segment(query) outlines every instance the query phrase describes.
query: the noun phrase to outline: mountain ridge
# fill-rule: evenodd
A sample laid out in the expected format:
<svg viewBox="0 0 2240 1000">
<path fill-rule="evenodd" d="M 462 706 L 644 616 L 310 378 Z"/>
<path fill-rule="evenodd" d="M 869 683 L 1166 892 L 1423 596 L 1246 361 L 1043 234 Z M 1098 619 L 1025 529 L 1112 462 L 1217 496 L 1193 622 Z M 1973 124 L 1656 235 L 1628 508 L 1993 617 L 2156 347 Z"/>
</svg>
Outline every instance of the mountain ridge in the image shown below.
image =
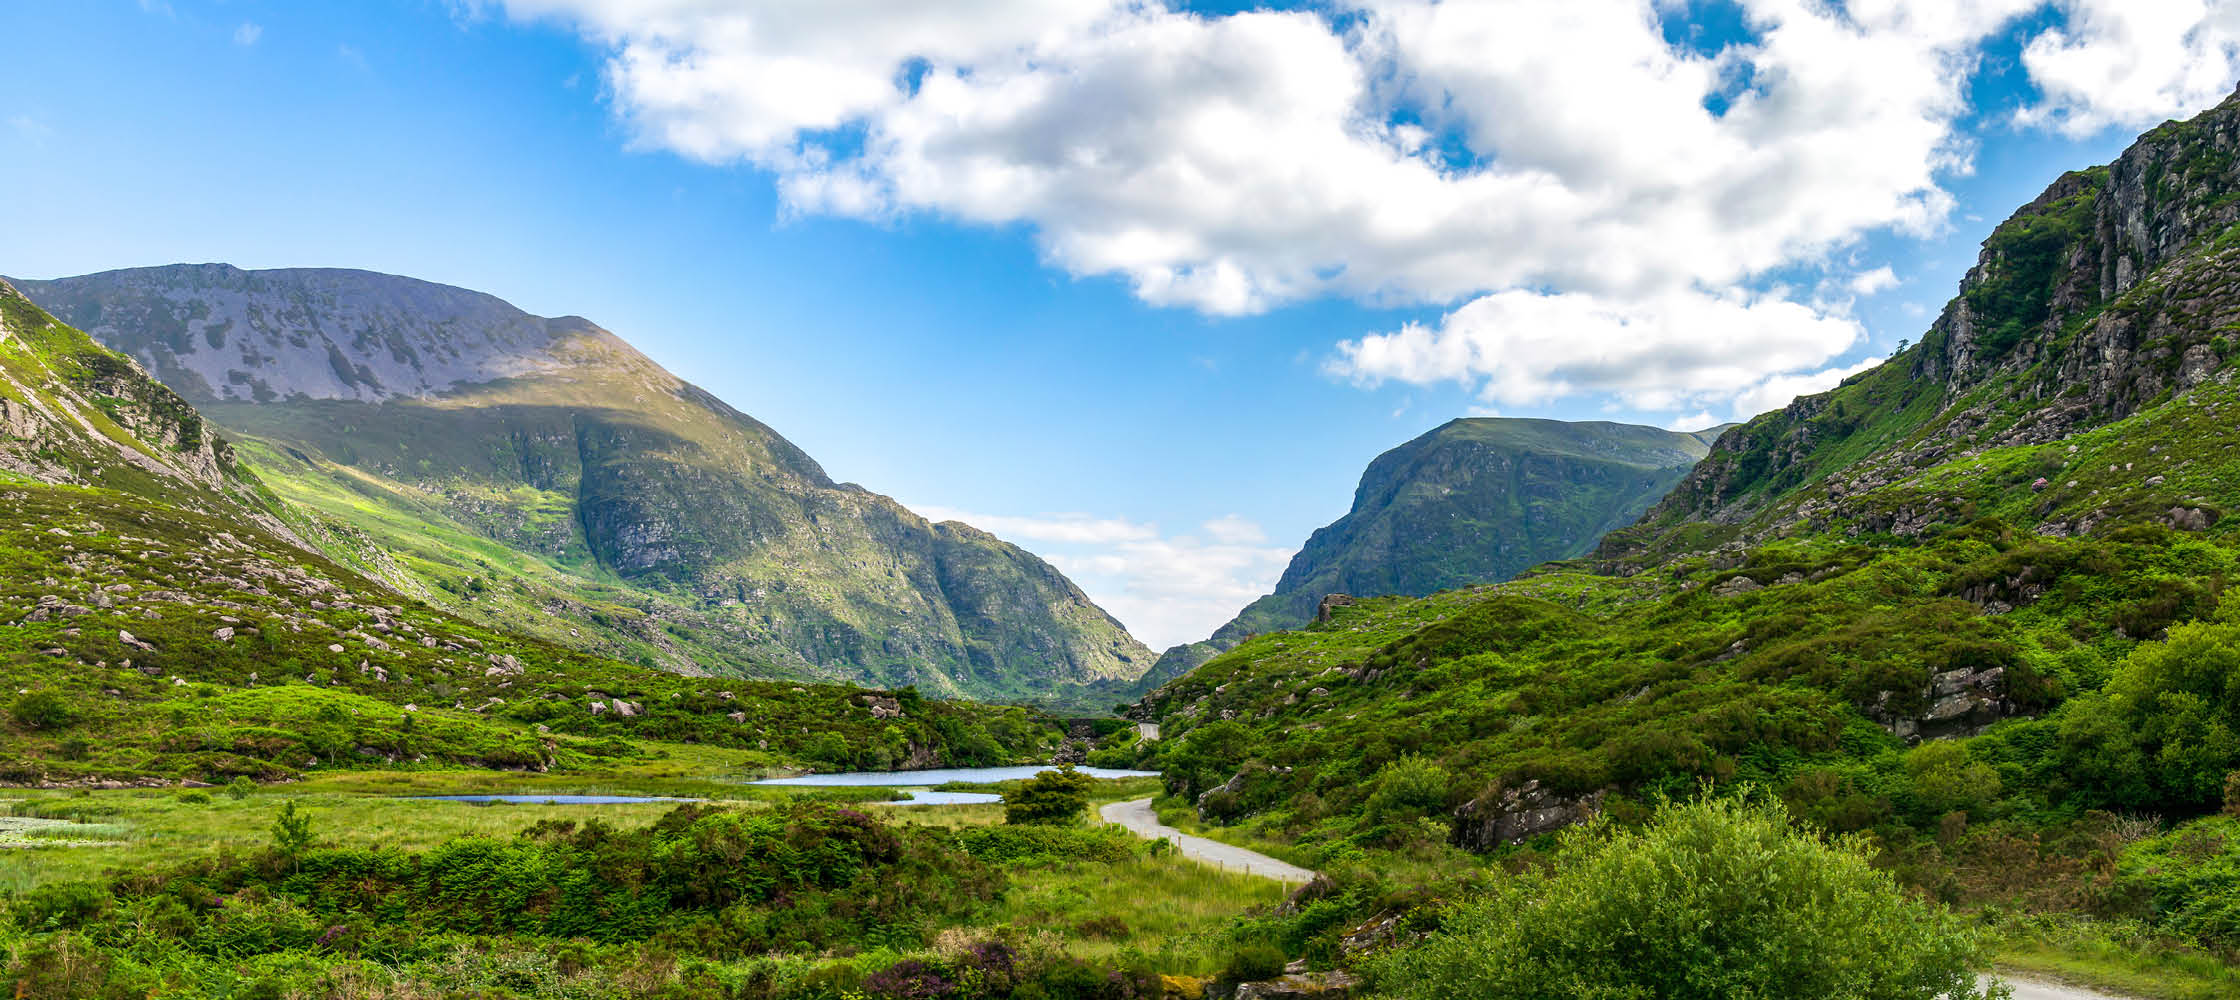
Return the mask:
<svg viewBox="0 0 2240 1000">
<path fill-rule="evenodd" d="M 1674 485 L 1708 448 L 1702 432 L 1686 433 L 1611 422 L 1478 417 L 1456 418 L 1376 456 L 1363 471 L 1347 515 L 1313 533 L 1288 564 L 1272 593 L 1254 601 L 1206 640 L 1170 647 L 1136 686 L 1147 691 L 1190 670 L 1253 634 L 1297 627 L 1312 619 L 1326 594 L 1420 596 L 1455 587 L 1500 582 L 1533 565 L 1585 555 L 1602 535 L 1635 519 Z"/>
<path fill-rule="evenodd" d="M 362 270 L 310 269 L 247 272 L 221 265 L 174 265 L 25 283 L 28 294 L 206 397 L 201 411 L 239 437 L 281 492 L 408 555 L 388 577 L 407 591 L 561 641 L 667 668 L 916 685 L 943 696 L 1109 703 L 1103 691 L 1135 680 L 1154 656 L 1048 563 L 985 532 L 941 529 L 883 495 L 833 481 L 816 461 L 771 428 L 660 367 L 614 334 L 578 318 L 535 318 L 485 294 Z M 530 570 L 522 592 L 492 592 L 498 564 Z M 516 551 L 488 553 L 490 540 Z"/>
</svg>

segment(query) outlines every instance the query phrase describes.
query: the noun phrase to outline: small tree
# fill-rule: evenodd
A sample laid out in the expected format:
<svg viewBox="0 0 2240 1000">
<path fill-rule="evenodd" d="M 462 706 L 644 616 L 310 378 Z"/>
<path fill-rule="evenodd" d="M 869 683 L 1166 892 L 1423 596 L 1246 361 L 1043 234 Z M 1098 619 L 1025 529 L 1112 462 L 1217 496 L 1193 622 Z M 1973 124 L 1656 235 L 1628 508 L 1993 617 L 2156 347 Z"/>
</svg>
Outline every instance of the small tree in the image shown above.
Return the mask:
<svg viewBox="0 0 2240 1000">
<path fill-rule="evenodd" d="M 299 812 L 295 800 L 286 800 L 277 814 L 272 827 L 273 849 L 277 854 L 293 863 L 310 847 L 313 837 L 312 819 L 308 814 Z"/>
<path fill-rule="evenodd" d="M 1070 824 L 1078 821 L 1094 779 L 1077 771 L 1069 764 L 1058 769 L 1039 773 L 1003 796 L 1007 824 Z"/>
</svg>

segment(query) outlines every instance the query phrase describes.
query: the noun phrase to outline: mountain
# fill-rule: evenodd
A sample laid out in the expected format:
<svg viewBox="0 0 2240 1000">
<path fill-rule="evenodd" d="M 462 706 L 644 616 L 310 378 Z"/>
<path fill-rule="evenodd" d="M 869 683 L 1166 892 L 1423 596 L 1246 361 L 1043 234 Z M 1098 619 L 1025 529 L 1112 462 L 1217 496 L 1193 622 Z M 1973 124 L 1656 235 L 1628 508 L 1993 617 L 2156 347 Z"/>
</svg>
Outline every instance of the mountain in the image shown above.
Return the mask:
<svg viewBox="0 0 2240 1000">
<path fill-rule="evenodd" d="M 1589 558 L 1551 565 L 1499 585 L 1358 602 L 1299 630 L 1257 636 L 1150 694 L 1135 714 L 1163 725 L 1155 745 L 1099 750 L 1098 761 L 1152 764 L 1210 820 L 1245 823 L 1259 836 L 1304 843 L 1404 845 L 1428 837 L 1479 851 L 1518 844 L 1601 811 L 1627 817 L 1663 798 L 1745 786 L 1778 795 L 1799 818 L 1834 831 L 1873 830 L 1909 878 L 1952 898 L 2013 900 L 1938 872 L 2003 869 L 2005 844 L 2056 844 L 2025 880 L 2115 869 L 2122 845 L 2092 848 L 2095 817 L 2130 813 L 2180 821 L 2213 813 L 2240 790 L 2240 699 L 2233 694 L 2240 629 L 2225 588 L 2240 572 L 2240 368 L 2240 95 L 2197 117 L 2145 133 L 2111 165 L 2064 174 L 1997 228 L 1922 341 L 1838 386 L 1721 432 L 1707 456 L 1637 523 L 1608 535 Z"/>
<path fill-rule="evenodd" d="M 1378 456 L 1363 474 L 1348 515 L 1314 533 L 1287 566 L 1273 593 L 1256 600 L 1205 641 L 1169 648 L 1138 685 L 1147 691 L 1188 671 L 1253 634 L 1295 628 L 1312 620 L 1323 597 L 1330 594 L 1423 596 L 1456 587 L 1499 582 L 1537 564 L 1585 555 L 1604 534 L 1631 523 L 1675 485 L 1706 452 L 1717 431 L 1681 433 L 1637 425 L 1507 418 L 1459 418 Z"/>
<path fill-rule="evenodd" d="M 1108 705 L 1102 686 L 1122 686 L 1147 670 L 1154 656 L 1058 571 L 1032 554 L 961 523 L 932 524 L 888 498 L 830 478 L 816 462 L 772 429 L 664 370 L 614 335 L 579 317 L 536 318 L 482 293 L 371 272 L 317 269 L 249 271 L 213 264 L 133 269 L 17 285 L 35 301 L 143 365 L 242 442 L 243 453 L 282 498 L 321 515 L 337 557 L 405 592 L 492 624 L 611 656 L 675 670 L 852 681 L 992 700 L 1075 700 Z"/>
<path fill-rule="evenodd" d="M 151 786 L 242 777 L 284 781 L 318 769 L 460 767 L 528 770 L 609 768 L 659 756 L 633 740 L 686 742 L 733 750 L 735 765 L 849 767 L 1008 762 L 1043 753 L 1059 733 L 1050 720 L 1015 709 L 940 703 L 848 688 L 667 675 L 491 628 L 410 599 L 320 553 L 320 522 L 271 492 L 195 408 L 135 364 L 56 320 L 0 281 L 0 510 L 0 689 L 0 785 Z"/>
</svg>

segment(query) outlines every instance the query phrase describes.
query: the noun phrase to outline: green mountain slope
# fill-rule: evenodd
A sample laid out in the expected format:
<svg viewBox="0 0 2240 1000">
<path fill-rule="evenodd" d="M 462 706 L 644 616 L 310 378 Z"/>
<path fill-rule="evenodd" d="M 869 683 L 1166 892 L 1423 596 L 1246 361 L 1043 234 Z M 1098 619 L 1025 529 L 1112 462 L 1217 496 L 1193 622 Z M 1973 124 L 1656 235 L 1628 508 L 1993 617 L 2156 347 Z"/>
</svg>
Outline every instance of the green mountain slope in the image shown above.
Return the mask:
<svg viewBox="0 0 2240 1000">
<path fill-rule="evenodd" d="M 1724 432 L 1708 456 L 1638 524 L 1608 536 L 1590 561 L 1551 566 L 1499 586 L 1358 604 L 1301 631 L 1259 636 L 1152 694 L 1142 708 L 1168 738 L 1135 753 L 1166 766 L 1170 789 L 1213 818 L 1245 821 L 1266 836 L 1343 848 L 1438 838 L 1479 851 L 1521 842 L 1599 810 L 1626 814 L 1655 798 L 1747 783 L 1781 794 L 1799 814 L 1834 830 L 1874 829 L 1888 844 L 1973 849 L 1954 832 L 1997 822 L 2000 837 L 2086 838 L 2094 815 L 2137 811 L 2178 819 L 2216 810 L 2240 761 L 2239 617 L 2221 593 L 2240 568 L 2240 522 L 2224 516 L 2240 494 L 2240 390 L 2233 365 L 2240 301 L 2240 98 L 2191 120 L 2150 131 L 2110 166 L 2065 175 L 1996 231 L 1923 342 L 1841 386 Z M 2103 848 L 2084 846 L 2064 872 L 2114 864 Z"/>
<path fill-rule="evenodd" d="M 281 781 L 316 769 L 478 767 L 529 770 L 612 767 L 645 756 L 639 738 L 735 748 L 745 763 L 889 766 L 1038 757 L 1058 734 L 1047 719 L 1012 710 L 934 703 L 841 687 L 789 685 L 667 675 L 492 629 L 404 597 L 326 557 L 303 539 L 320 526 L 267 491 L 192 407 L 127 360 L 54 320 L 2 281 L 0 287 L 0 548 L 0 746 L 0 784 L 159 784 L 240 776 Z"/>
<path fill-rule="evenodd" d="M 1582 556 L 1606 533 L 1631 523 L 1675 485 L 1707 449 L 1707 437 L 1626 424 L 1504 418 L 1456 419 L 1375 458 L 1364 472 L 1348 515 L 1314 533 L 1292 560 L 1272 593 L 1254 602 L 1206 641 L 1170 648 L 1139 684 L 1146 691 L 1188 671 L 1253 634 L 1299 627 L 1314 618 L 1320 601 L 1330 594 L 1423 596 L 1455 587 L 1498 582 L 1539 563 Z"/>
<path fill-rule="evenodd" d="M 242 271 L 221 265 L 181 265 L 21 283 L 27 295 L 149 367 L 231 432 L 276 491 L 367 544 L 334 550 L 392 585 L 473 618 L 600 653 L 679 671 L 857 681 L 987 699 L 1108 702 L 1099 691 L 1137 678 L 1154 657 L 1053 567 L 1023 550 L 962 524 L 931 524 L 888 498 L 829 478 L 813 460 L 771 429 L 665 371 L 612 334 L 578 318 L 534 318 L 488 295 L 398 277 L 341 270 Z"/>
</svg>

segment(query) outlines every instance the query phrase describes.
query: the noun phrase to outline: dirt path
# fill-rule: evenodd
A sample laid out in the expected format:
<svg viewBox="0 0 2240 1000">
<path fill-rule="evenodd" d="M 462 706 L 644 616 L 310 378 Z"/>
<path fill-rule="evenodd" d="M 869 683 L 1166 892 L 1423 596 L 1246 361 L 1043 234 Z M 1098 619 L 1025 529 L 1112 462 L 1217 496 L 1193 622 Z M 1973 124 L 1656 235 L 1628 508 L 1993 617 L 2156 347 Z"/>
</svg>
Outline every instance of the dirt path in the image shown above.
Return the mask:
<svg viewBox="0 0 2240 1000">
<path fill-rule="evenodd" d="M 1184 857 L 1227 870 L 1240 871 L 1289 883 L 1306 883 L 1316 877 L 1313 872 L 1243 848 L 1200 837 L 1189 835 L 1160 823 L 1151 808 L 1151 798 L 1106 804 L 1098 813 L 1104 821 L 1118 825 L 1148 839 L 1164 838 L 1174 843 Z"/>
<path fill-rule="evenodd" d="M 2044 981 L 2017 978 L 2011 975 L 2004 978 L 2012 989 L 2014 1000 L 2124 1000 L 2116 996 L 2078 987 Z"/>
</svg>

